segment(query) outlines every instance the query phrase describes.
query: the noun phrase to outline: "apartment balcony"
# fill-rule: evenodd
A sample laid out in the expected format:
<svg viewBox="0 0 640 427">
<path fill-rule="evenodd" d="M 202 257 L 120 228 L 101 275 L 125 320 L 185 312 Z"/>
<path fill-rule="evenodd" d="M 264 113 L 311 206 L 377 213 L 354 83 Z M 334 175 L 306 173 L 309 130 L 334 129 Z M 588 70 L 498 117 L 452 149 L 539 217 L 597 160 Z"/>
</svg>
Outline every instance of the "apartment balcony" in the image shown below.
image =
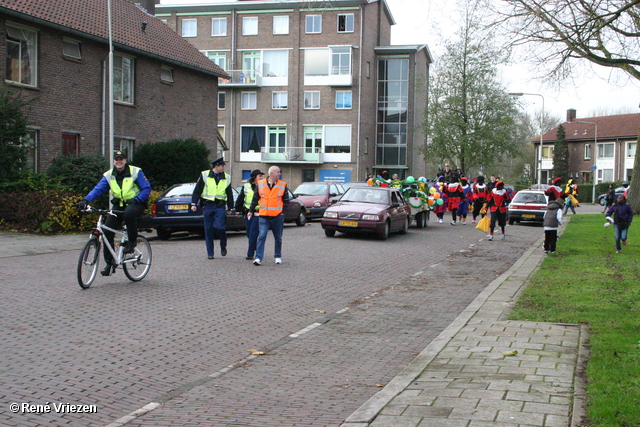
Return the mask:
<svg viewBox="0 0 640 427">
<path fill-rule="evenodd" d="M 261 162 L 268 163 L 272 163 L 307 164 L 320 164 L 324 163 L 324 154 L 320 148 L 293 147 L 277 148 L 270 148 L 264 147 L 261 152 Z"/>
<path fill-rule="evenodd" d="M 251 70 L 227 70 L 226 72 L 232 79 L 219 78 L 218 82 L 220 87 L 238 87 L 251 88 L 262 87 L 262 76 L 257 71 Z"/>
<path fill-rule="evenodd" d="M 353 85 L 353 75 L 349 73 L 350 74 L 342 74 L 320 75 L 304 75 L 304 85 L 309 86 L 329 86 L 348 87 Z"/>
</svg>

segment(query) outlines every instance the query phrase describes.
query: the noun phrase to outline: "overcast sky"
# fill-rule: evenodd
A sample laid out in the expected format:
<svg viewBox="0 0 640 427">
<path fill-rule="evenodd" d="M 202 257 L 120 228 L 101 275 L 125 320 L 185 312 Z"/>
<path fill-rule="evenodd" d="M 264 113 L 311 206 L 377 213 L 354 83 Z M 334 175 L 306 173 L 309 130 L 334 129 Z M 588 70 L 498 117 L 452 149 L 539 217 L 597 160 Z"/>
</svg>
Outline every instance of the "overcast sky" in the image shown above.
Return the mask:
<svg viewBox="0 0 640 427">
<path fill-rule="evenodd" d="M 578 119 L 599 115 L 626 113 L 640 113 L 640 84 L 626 78 L 624 74 L 604 67 L 586 66 L 574 80 L 565 82 L 560 90 L 536 79 L 536 73 L 529 70 L 529 66 L 514 65 L 504 69 L 503 81 L 509 91 L 541 94 L 544 98 L 545 112 L 564 120 L 568 108 L 576 109 Z M 456 27 L 453 19 L 456 15 L 455 8 L 455 0 L 387 0 L 396 24 L 392 29 L 392 44 L 427 44 L 436 62 L 442 50 L 441 46 L 442 34 L 452 34 Z M 542 102 L 540 96 L 524 96 L 528 112 L 533 113 L 540 110 Z M 211 0 L 161 0 L 161 4 L 194 4 L 211 3 Z M 309 0 L 310 3 L 331 5 L 331 0 Z M 212 3 L 218 3 L 225 0 L 217 0 Z"/>
</svg>

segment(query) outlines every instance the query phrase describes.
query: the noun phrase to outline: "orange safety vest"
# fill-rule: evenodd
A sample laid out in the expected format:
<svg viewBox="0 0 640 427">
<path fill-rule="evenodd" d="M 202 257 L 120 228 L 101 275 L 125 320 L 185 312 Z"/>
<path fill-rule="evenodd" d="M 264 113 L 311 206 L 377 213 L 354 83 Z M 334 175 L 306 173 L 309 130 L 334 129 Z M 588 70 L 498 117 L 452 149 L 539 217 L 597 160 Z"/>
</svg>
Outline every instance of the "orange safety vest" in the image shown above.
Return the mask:
<svg viewBox="0 0 640 427">
<path fill-rule="evenodd" d="M 277 216 L 282 213 L 284 205 L 283 198 L 286 187 L 286 183 L 280 180 L 275 183 L 271 189 L 266 178 L 258 182 L 258 192 L 260 197 L 259 216 Z"/>
</svg>

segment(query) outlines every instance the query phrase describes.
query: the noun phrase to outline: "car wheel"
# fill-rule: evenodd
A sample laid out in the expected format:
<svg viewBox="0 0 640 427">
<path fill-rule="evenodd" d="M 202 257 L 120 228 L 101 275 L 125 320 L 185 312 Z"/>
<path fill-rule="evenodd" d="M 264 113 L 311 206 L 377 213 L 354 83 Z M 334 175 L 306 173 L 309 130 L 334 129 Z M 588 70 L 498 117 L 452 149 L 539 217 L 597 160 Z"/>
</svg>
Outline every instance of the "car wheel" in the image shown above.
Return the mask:
<svg viewBox="0 0 640 427">
<path fill-rule="evenodd" d="M 599 198 L 599 203 L 601 206 L 605 206 L 605 200 L 606 199 L 602 198 L 600 200 Z"/>
<path fill-rule="evenodd" d="M 324 232 L 326 237 L 334 237 L 336 232 L 337 231 L 333 230 L 325 229 Z"/>
<path fill-rule="evenodd" d="M 404 223 L 404 227 L 399 231 L 399 234 L 407 234 L 409 226 L 411 219 L 409 216 Z"/>
<path fill-rule="evenodd" d="M 423 228 L 425 225 L 425 221 L 424 221 L 426 214 L 425 216 L 425 212 L 419 212 L 416 216 L 416 224 L 417 228 Z"/>
<path fill-rule="evenodd" d="M 170 231 L 168 231 L 163 228 L 157 228 L 156 231 L 157 231 L 157 235 L 160 240 L 169 240 L 171 236 L 172 232 Z"/>
<path fill-rule="evenodd" d="M 305 225 L 307 221 L 305 209 L 301 209 L 295 222 L 297 226 L 303 226 Z"/>
<path fill-rule="evenodd" d="M 378 236 L 379 240 L 387 240 L 390 230 L 390 225 L 388 221 L 386 222 L 385 222 L 383 230 Z"/>
<path fill-rule="evenodd" d="M 508 221 L 509 225 L 514 225 L 515 221 L 515 219 L 511 218 L 510 217 Z"/>
</svg>

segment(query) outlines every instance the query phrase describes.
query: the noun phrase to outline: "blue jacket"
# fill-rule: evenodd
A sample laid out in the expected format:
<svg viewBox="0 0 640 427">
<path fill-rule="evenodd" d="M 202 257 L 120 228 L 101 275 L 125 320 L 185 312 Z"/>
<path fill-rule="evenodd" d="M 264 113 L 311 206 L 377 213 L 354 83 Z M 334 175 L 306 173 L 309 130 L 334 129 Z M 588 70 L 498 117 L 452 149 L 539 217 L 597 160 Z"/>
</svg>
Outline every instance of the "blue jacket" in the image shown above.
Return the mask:
<svg viewBox="0 0 640 427">
<path fill-rule="evenodd" d="M 607 211 L 606 215 L 610 217 L 611 215 L 615 213 L 614 218 L 614 224 L 624 223 L 631 224 L 633 216 L 633 210 L 628 204 L 624 203 L 625 204 L 618 204 L 614 205 Z"/>
<path fill-rule="evenodd" d="M 151 191 L 151 186 L 141 169 L 135 182 L 140 190 L 139 194 L 135 198 L 137 203 L 142 203 L 148 200 Z M 110 187 L 107 179 L 103 176 L 97 185 L 84 197 L 89 203 L 106 193 L 110 192 Z"/>
</svg>

